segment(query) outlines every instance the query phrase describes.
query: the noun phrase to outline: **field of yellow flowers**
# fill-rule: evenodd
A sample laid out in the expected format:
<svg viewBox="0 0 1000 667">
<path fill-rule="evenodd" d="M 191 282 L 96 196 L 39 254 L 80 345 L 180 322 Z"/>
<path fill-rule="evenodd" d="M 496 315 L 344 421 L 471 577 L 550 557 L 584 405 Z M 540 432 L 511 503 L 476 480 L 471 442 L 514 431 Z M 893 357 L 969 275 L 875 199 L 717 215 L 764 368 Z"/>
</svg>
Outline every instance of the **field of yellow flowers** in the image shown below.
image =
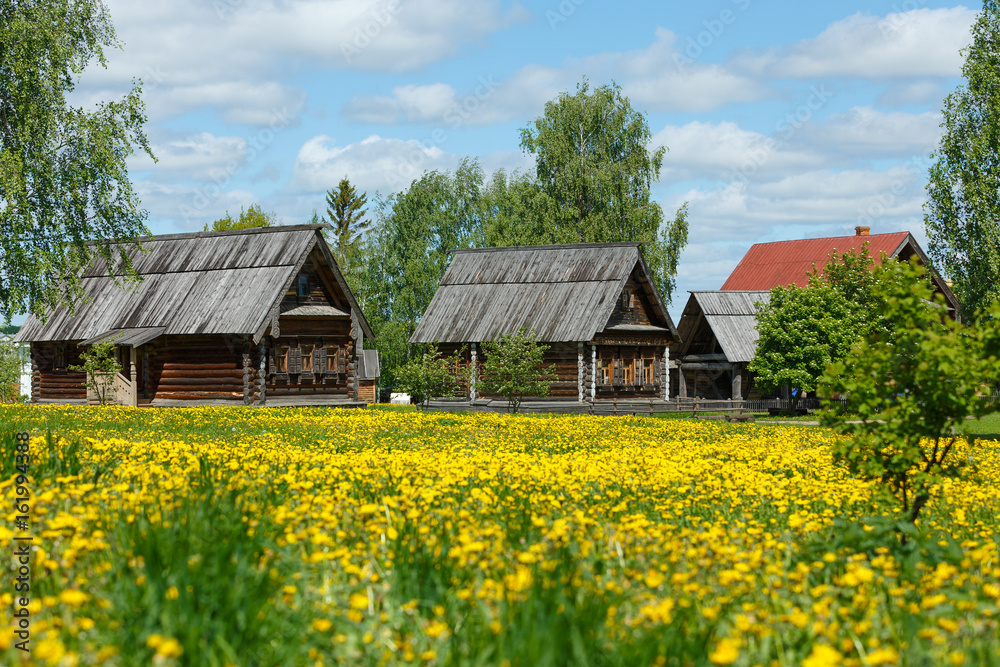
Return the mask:
<svg viewBox="0 0 1000 667">
<path fill-rule="evenodd" d="M 31 533 L 30 655 L 19 649 L 15 558 L 0 589 L 0 663 L 7 665 L 595 665 L 806 665 L 1000 665 L 1000 446 L 980 440 L 964 449 L 978 471 L 969 481 L 949 482 L 926 510 L 906 547 L 892 534 L 893 506 L 831 464 L 828 448 L 834 434 L 822 429 L 622 417 L 466 415 L 393 410 L 258 409 L 248 408 L 147 409 L 1 406 L 3 545 Z M 29 530 L 15 527 L 14 430 L 31 431 Z"/>
</svg>

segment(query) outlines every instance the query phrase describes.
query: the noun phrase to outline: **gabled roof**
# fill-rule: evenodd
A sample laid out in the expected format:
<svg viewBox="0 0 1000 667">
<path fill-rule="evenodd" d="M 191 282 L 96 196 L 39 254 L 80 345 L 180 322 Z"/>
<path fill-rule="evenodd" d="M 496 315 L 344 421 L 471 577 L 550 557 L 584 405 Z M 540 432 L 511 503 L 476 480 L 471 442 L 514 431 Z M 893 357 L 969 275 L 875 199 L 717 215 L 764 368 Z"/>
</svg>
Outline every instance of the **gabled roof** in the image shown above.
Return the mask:
<svg viewBox="0 0 1000 667">
<path fill-rule="evenodd" d="M 115 283 L 101 258 L 82 273 L 81 284 L 90 301 L 78 304 L 74 316 L 65 305 L 52 310 L 45 323 L 31 315 L 17 335 L 20 341 L 86 340 L 105 337 L 112 332 L 130 335 L 128 331 L 162 329 L 162 334 L 249 334 L 257 341 L 277 314 L 278 304 L 313 248 L 319 248 L 368 337 L 375 338 L 320 234 L 324 225 L 299 225 L 168 235 L 139 239 L 147 252 L 129 251 L 135 270 L 143 278 L 137 285 L 121 287 Z"/>
<path fill-rule="evenodd" d="M 681 355 L 686 354 L 686 348 L 693 342 L 702 316 L 714 335 L 729 363 L 747 363 L 753 359 L 759 334 L 756 327 L 758 309 L 756 303 L 769 304 L 770 291 L 763 291 L 692 291 L 688 302 L 685 307 L 679 327 L 680 334 L 685 344 Z"/>
<path fill-rule="evenodd" d="M 859 235 L 786 241 L 756 244 L 752 246 L 723 285 L 721 290 L 768 290 L 777 286 L 787 286 L 793 283 L 801 287 L 806 285 L 808 274 L 815 265 L 820 271 L 824 268 L 831 253 L 834 249 L 841 253 L 851 250 L 859 250 L 867 241 L 870 256 L 877 261 L 883 251 L 891 258 L 897 257 L 910 244 L 916 247 L 916 243 L 908 231 L 887 234 Z"/>
<path fill-rule="evenodd" d="M 415 343 L 443 342 L 452 343 L 489 341 L 501 333 L 512 333 L 524 326 L 534 330 L 542 342 L 574 342 L 590 340 L 606 327 L 626 282 L 634 272 L 653 306 L 654 324 L 676 336 L 676 330 L 659 295 L 638 243 L 605 243 L 601 244 L 577 244 L 457 250 L 411 340 Z"/>
</svg>

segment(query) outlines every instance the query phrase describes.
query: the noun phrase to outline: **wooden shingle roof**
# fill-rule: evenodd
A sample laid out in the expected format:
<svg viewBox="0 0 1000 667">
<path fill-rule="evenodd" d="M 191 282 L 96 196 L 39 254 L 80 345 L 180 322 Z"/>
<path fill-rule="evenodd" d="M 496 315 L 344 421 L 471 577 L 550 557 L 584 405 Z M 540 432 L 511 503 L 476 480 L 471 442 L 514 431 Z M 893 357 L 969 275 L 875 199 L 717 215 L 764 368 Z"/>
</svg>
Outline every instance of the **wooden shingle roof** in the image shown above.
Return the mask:
<svg viewBox="0 0 1000 667">
<path fill-rule="evenodd" d="M 322 225 L 296 225 L 213 232 L 165 235 L 139 240 L 148 252 L 130 251 L 136 272 L 144 278 L 137 284 L 121 287 L 111 278 L 102 259 L 83 272 L 80 282 L 89 300 L 77 305 L 75 315 L 63 305 L 50 312 L 45 323 L 32 315 L 18 333 L 18 339 L 25 341 L 79 341 L 101 336 L 113 330 L 161 328 L 166 335 L 201 334 L 248 334 L 258 338 L 276 312 L 277 305 L 310 252 L 319 247 L 368 336 L 373 336 L 322 237 Z"/>
<path fill-rule="evenodd" d="M 756 303 L 768 304 L 770 300 L 770 291 L 692 291 L 688 303 L 684 309 L 679 328 L 685 343 L 691 342 L 702 315 L 716 338 L 729 363 L 748 363 L 753 359 L 759 334 L 756 328 L 758 309 Z"/>
<path fill-rule="evenodd" d="M 478 342 L 492 340 L 500 333 L 511 333 L 528 326 L 543 342 L 567 342 L 588 341 L 605 328 L 627 280 L 636 271 L 654 309 L 655 323 L 676 335 L 676 331 L 658 293 L 638 243 L 600 243 L 457 250 L 411 340 L 415 343 L 441 342 L 446 343 Z"/>
</svg>

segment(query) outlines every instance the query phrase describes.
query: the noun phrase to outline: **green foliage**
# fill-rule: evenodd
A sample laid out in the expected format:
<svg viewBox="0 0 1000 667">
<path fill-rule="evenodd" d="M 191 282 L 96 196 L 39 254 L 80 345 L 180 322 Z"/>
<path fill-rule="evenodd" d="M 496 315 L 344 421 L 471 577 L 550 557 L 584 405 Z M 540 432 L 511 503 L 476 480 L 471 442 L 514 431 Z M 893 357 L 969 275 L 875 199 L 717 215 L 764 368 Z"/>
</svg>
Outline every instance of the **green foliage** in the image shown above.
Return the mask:
<svg viewBox="0 0 1000 667">
<path fill-rule="evenodd" d="M 995 333 L 990 329 L 970 328 L 950 319 L 939 294 L 936 299 L 925 269 L 912 260 L 908 263 L 889 263 L 886 278 L 875 286 L 875 296 L 882 300 L 883 316 L 896 324 L 892 332 L 880 331 L 854 345 L 851 354 L 832 364 L 822 379 L 821 390 L 824 396 L 842 395 L 847 405 L 824 412 L 824 423 L 850 437 L 834 446 L 834 458 L 860 477 L 881 482 L 881 491 L 897 498 L 908 521 L 914 522 L 935 488 L 944 478 L 964 476 L 968 462 L 956 455 L 956 444 L 965 431 L 966 415 L 980 416 L 993 409 L 983 399 L 998 374 Z"/>
<path fill-rule="evenodd" d="M 373 328 L 383 366 L 383 380 L 392 386 L 396 369 L 411 357 L 409 339 L 431 300 L 448 263 L 448 251 L 459 248 L 512 246 L 580 242 L 644 242 L 644 254 L 661 296 L 668 303 L 674 291 L 677 264 L 688 235 L 687 205 L 681 207 L 672 221 L 664 223 L 662 210 L 650 196 L 650 186 L 658 177 L 665 149 L 648 152 L 652 137 L 644 113 L 634 110 L 615 84 L 591 91 L 585 80 L 574 95 L 564 93 L 546 106 L 545 114 L 521 132 L 521 147 L 536 156 L 537 170 L 532 174 L 499 170 L 488 178 L 476 159 L 464 158 L 454 173 L 427 172 L 401 192 L 375 202 L 376 214 L 370 230 L 338 259 Z"/>
<path fill-rule="evenodd" d="M 155 651 L 148 640 L 155 635 L 177 639 L 183 651 L 181 665 L 256 665 L 305 664 L 301 639 L 307 627 L 304 610 L 290 603 L 281 592 L 283 585 L 294 583 L 290 576 L 290 559 L 276 546 L 273 536 L 281 533 L 271 518 L 276 501 L 222 488 L 203 458 L 201 479 L 192 480 L 194 487 L 167 507 L 145 507 L 130 516 L 119 516 L 109 536 L 112 571 L 110 616 L 114 620 L 104 629 L 111 644 L 121 647 L 123 664 L 155 664 Z"/>
<path fill-rule="evenodd" d="M 346 176 L 339 183 L 337 188 L 329 190 L 326 195 L 327 211 L 325 221 L 333 226 L 336 239 L 335 247 L 337 251 L 342 252 L 348 248 L 369 226 L 370 222 L 364 219 L 365 212 L 364 208 L 367 203 L 367 198 L 365 194 L 358 195 Z"/>
<path fill-rule="evenodd" d="M 464 352 L 465 347 L 448 357 L 443 357 L 435 344 L 431 345 L 421 357 L 412 359 L 397 370 L 395 388 L 399 391 L 407 393 L 420 405 L 432 397 L 453 396 L 459 387 L 459 378 L 456 372 Z"/>
<path fill-rule="evenodd" d="M 277 226 L 281 224 L 275 213 L 271 212 L 264 212 L 260 204 L 254 203 L 247 209 L 242 208 L 238 217 L 234 219 L 228 211 L 224 217 L 216 220 L 210 225 L 206 224 L 203 229 L 207 231 L 219 231 Z"/>
<path fill-rule="evenodd" d="M 653 137 L 644 113 L 634 110 L 616 83 L 591 90 L 585 78 L 573 96 L 566 92 L 546 104 L 544 114 L 530 126 L 521 130 L 521 149 L 535 155 L 537 185 L 551 203 L 543 207 L 551 217 L 551 231 L 547 243 L 641 241 L 648 244 L 647 257 L 661 295 L 669 303 L 674 288 L 673 277 L 678 256 L 687 239 L 687 208 L 683 206 L 672 223 L 662 232 L 663 214 L 661 207 L 650 196 L 650 185 L 658 179 L 666 149 L 659 147 L 650 152 L 649 145 Z"/>
<path fill-rule="evenodd" d="M 434 171 L 426 173 L 406 190 L 376 202 L 377 215 L 374 227 L 363 245 L 364 260 L 350 262 L 347 278 L 352 290 L 358 298 L 372 327 L 387 381 L 391 383 L 396 369 L 407 362 L 411 355 L 409 340 L 432 298 L 447 265 L 449 250 L 474 246 L 479 236 L 478 214 L 475 205 L 481 191 L 482 170 L 474 160 L 463 160 L 453 175 Z"/>
<path fill-rule="evenodd" d="M 850 304 L 839 291 L 826 284 L 815 284 L 803 289 L 795 286 L 772 288 L 770 304 L 758 314 L 757 328 L 760 334 L 755 355 L 748 368 L 756 375 L 758 384 L 766 391 L 786 386 L 802 390 L 796 395 L 796 402 L 801 393 L 815 390 L 819 379 L 832 360 L 843 358 L 857 337 L 855 315 Z"/>
<path fill-rule="evenodd" d="M 120 100 L 103 102 L 91 111 L 71 106 L 66 98 L 74 90 L 79 77 L 93 60 L 106 67 L 104 48 L 118 46 L 106 6 L 97 0 L 25 0 L 0 3 L 0 272 L 0 315 L 8 322 L 14 313 L 29 312 L 42 316 L 46 308 L 63 302 L 73 308 L 75 298 L 83 295 L 78 273 L 97 256 L 106 258 L 116 278 L 136 278 L 128 252 L 137 245 L 135 238 L 148 234 L 146 219 L 127 174 L 126 161 L 136 147 L 153 157 L 142 127 L 146 119 L 138 83 Z"/>
<path fill-rule="evenodd" d="M 100 404 L 104 405 L 114 399 L 113 381 L 115 374 L 122 372 L 122 367 L 115 356 L 115 336 L 94 344 L 89 351 L 83 351 L 80 356 L 84 364 L 78 365 L 68 365 L 69 370 L 86 372 L 85 386 L 95 394 Z"/>
<path fill-rule="evenodd" d="M 19 346 L 14 342 L 0 340 L 0 404 L 19 399 L 20 394 L 19 387 L 21 370 L 24 360 L 24 356 Z"/>
<path fill-rule="evenodd" d="M 541 365 L 548 346 L 539 343 L 534 332 L 523 328 L 514 333 L 500 333 L 495 340 L 484 342 L 482 346 L 485 354 L 485 360 L 482 365 L 482 377 L 478 383 L 483 393 L 505 397 L 508 402 L 509 412 L 516 413 L 524 396 L 544 396 L 548 394 L 549 382 L 555 379 L 554 367 Z"/>
<path fill-rule="evenodd" d="M 968 318 L 1000 295 L 1000 230 L 995 222 L 1000 218 L 1000 103 L 1000 9 L 996 0 L 984 0 L 983 9 L 972 28 L 973 43 L 962 51 L 966 60 L 961 71 L 967 82 L 945 98 L 942 111 L 944 132 L 933 156 L 936 160 L 929 171 L 925 223 L 930 242 L 928 251 L 940 269 L 952 278 L 964 318 Z"/>
</svg>

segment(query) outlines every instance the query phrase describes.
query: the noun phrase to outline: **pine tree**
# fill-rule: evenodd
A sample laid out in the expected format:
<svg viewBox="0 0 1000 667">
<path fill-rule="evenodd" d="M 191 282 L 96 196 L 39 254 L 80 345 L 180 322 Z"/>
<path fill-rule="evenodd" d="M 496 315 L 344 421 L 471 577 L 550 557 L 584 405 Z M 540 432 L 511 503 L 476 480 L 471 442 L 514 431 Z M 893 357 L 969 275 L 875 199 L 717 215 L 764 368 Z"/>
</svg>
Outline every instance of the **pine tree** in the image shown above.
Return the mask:
<svg viewBox="0 0 1000 667">
<path fill-rule="evenodd" d="M 355 241 L 357 237 L 367 229 L 370 223 L 364 219 L 365 213 L 364 207 L 367 203 L 367 196 L 363 194 L 359 196 L 346 175 L 339 183 L 336 189 L 329 190 L 326 197 L 327 205 L 327 220 L 334 228 L 337 250 L 344 252 Z"/>
</svg>

